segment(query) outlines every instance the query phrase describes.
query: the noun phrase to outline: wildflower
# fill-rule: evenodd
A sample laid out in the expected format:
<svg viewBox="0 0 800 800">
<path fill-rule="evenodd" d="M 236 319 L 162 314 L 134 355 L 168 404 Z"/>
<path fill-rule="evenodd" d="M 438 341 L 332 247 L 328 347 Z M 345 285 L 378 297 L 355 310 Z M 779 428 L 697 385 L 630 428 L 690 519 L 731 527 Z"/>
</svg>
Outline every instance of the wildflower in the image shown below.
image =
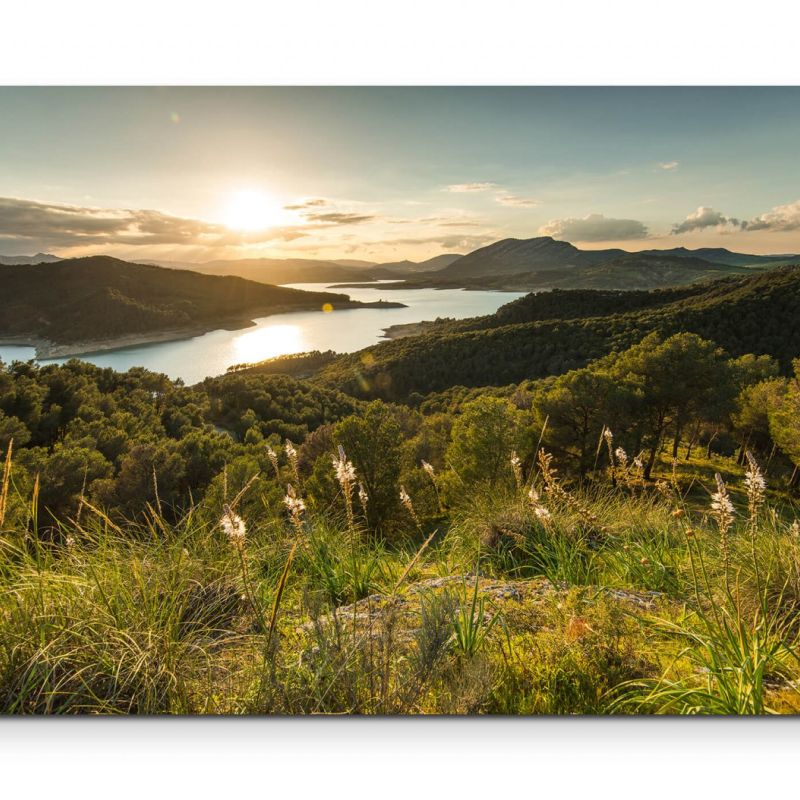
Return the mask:
<svg viewBox="0 0 800 800">
<path fill-rule="evenodd" d="M 640 560 L 640 564 L 643 566 L 648 566 L 650 563 L 649 559 L 645 558 L 647 557 L 642 557 Z"/>
<path fill-rule="evenodd" d="M 642 459 L 640 455 L 633 458 L 633 465 L 637 472 L 641 472 L 644 467 Z"/>
<path fill-rule="evenodd" d="M 671 512 L 671 516 L 674 518 L 678 518 L 682 517 L 684 513 L 683 509 L 677 508 Z"/>
<path fill-rule="evenodd" d="M 411 498 L 403 485 L 401 485 L 399 495 L 400 501 L 418 526 L 420 525 L 420 521 L 414 508 Z"/>
<path fill-rule="evenodd" d="M 299 462 L 297 451 L 292 442 L 288 439 L 286 439 L 285 447 L 285 451 L 294 476 L 298 483 L 300 483 Z"/>
<path fill-rule="evenodd" d="M 800 522 L 796 518 L 789 528 L 789 532 L 792 536 L 796 538 L 800 537 Z"/>
<path fill-rule="evenodd" d="M 284 503 L 289 512 L 292 523 L 298 530 L 302 527 L 302 516 L 306 509 L 305 502 L 299 497 L 291 484 L 287 484 L 287 493 L 284 498 Z"/>
<path fill-rule="evenodd" d="M 534 507 L 534 514 L 542 523 L 546 523 L 552 520 L 552 516 L 548 509 L 543 506 L 539 505 Z"/>
<path fill-rule="evenodd" d="M 266 447 L 267 454 L 271 464 L 276 474 L 276 478 L 280 479 L 280 474 L 278 458 L 277 454 L 269 444 Z"/>
<path fill-rule="evenodd" d="M 721 537 L 721 548 L 727 581 L 727 576 L 729 564 L 728 532 L 733 522 L 734 510 L 723 481 L 719 473 L 716 473 L 715 477 L 717 486 L 717 491 L 711 495 L 711 503 L 712 515 L 715 519 L 719 528 Z"/>
<path fill-rule="evenodd" d="M 350 485 L 355 482 L 356 478 L 355 470 L 351 462 L 347 460 L 344 448 L 340 444 L 338 447 L 338 455 L 332 456 L 332 461 L 336 474 L 337 480 L 343 488 Z"/>
<path fill-rule="evenodd" d="M 516 451 L 512 451 L 510 460 L 517 487 L 520 488 L 522 484 L 522 476 L 521 461 Z"/>
<path fill-rule="evenodd" d="M 715 478 L 717 487 L 717 491 L 711 494 L 711 504 L 712 514 L 717 521 L 720 528 L 729 528 L 733 521 L 734 509 L 723 481 L 719 473 L 716 473 Z"/>
<path fill-rule="evenodd" d="M 244 543 L 246 535 L 246 527 L 242 518 L 232 510 L 230 506 L 225 504 L 223 514 L 219 523 L 232 544 L 237 547 L 242 547 Z"/>
<path fill-rule="evenodd" d="M 687 528 L 685 531 L 685 536 L 688 538 L 692 538 L 695 536 L 695 532 L 693 528 Z"/>
<path fill-rule="evenodd" d="M 609 446 L 611 446 L 613 442 L 613 434 L 609 427 L 604 427 L 603 432 L 603 437 Z"/>
<path fill-rule="evenodd" d="M 352 496 L 353 485 L 356 480 L 356 473 L 352 464 L 347 458 L 343 447 L 339 444 L 337 454 L 332 457 L 332 461 L 336 475 L 337 480 L 341 487 L 344 495 L 348 526 L 351 535 L 355 535 Z"/>
<path fill-rule="evenodd" d="M 744 479 L 744 484 L 747 492 L 748 500 L 748 506 L 751 522 L 755 522 L 760 507 L 764 502 L 766 490 L 766 483 L 762 473 L 755 459 L 750 451 L 746 451 L 746 456 L 748 464 Z"/>
<path fill-rule="evenodd" d="M 541 503 L 538 491 L 532 486 L 531 486 L 528 493 L 528 496 L 533 512 L 537 519 L 543 523 L 549 522 L 552 518 L 550 511 Z"/>
<path fill-rule="evenodd" d="M 421 463 L 423 470 L 428 474 L 431 479 L 435 481 L 435 469 L 431 464 L 424 460 L 422 460 Z"/>
<path fill-rule="evenodd" d="M 65 544 L 67 548 L 67 549 L 71 549 L 75 546 L 76 542 L 75 538 L 71 535 L 67 535 L 65 540 Z"/>
<path fill-rule="evenodd" d="M 621 447 L 617 447 L 614 452 L 616 459 L 619 463 L 622 468 L 626 470 L 628 462 L 628 457 L 626 451 Z"/>
</svg>

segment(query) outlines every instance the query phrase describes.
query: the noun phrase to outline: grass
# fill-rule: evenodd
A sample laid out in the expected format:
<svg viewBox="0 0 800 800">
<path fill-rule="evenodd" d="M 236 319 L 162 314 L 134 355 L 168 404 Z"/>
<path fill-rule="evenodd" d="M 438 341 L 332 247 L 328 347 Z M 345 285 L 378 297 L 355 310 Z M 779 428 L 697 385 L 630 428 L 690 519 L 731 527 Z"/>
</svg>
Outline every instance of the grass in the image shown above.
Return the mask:
<svg viewBox="0 0 800 800">
<path fill-rule="evenodd" d="M 79 516 L 45 532 L 37 523 L 30 498 L 19 494 L 5 469 L 0 497 L 0 711 L 11 714 L 152 714 L 259 713 L 749 714 L 794 713 L 800 710 L 800 549 L 791 506 L 767 494 L 752 514 L 735 464 L 696 461 L 665 484 L 599 480 L 580 489 L 535 475 L 536 498 L 514 485 L 467 492 L 443 514 L 427 519 L 408 513 L 406 536 L 389 546 L 362 531 L 350 484 L 339 509 L 320 511 L 272 507 L 245 521 L 233 506 L 225 526 L 201 504 L 171 523 L 154 507 L 136 521 L 111 520 L 101 509 L 84 503 Z M 737 509 L 724 539 L 709 506 L 713 472 L 722 472 Z"/>
</svg>

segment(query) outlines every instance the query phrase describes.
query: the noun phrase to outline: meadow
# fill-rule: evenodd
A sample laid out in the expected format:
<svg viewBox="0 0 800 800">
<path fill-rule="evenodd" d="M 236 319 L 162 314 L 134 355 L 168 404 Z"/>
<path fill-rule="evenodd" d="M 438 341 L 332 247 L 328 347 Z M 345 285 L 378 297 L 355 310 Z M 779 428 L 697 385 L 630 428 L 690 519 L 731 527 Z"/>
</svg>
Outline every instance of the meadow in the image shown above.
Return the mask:
<svg viewBox="0 0 800 800">
<path fill-rule="evenodd" d="M 157 498 L 136 519 L 115 521 L 83 496 L 73 518 L 42 533 L 37 518 L 37 483 L 28 497 L 15 491 L 12 447 L 6 455 L 0 505 L 0 584 L 0 707 L 5 713 L 202 714 L 741 714 L 796 713 L 800 708 L 797 602 L 800 598 L 800 525 L 782 496 L 771 493 L 753 456 L 742 469 L 729 459 L 661 461 L 655 481 L 644 481 L 642 461 L 628 458 L 607 429 L 601 442 L 611 461 L 580 488 L 562 482 L 551 455 L 541 448 L 529 470 L 509 451 L 501 481 L 479 493 L 424 461 L 418 501 L 403 487 L 398 495 L 403 513 L 391 544 L 370 534 L 367 522 L 370 499 L 346 450 L 325 460 L 335 490 L 329 508 L 309 508 L 296 449 L 289 443 L 279 452 L 265 445 L 275 474 L 224 490 L 220 515 L 197 503 L 175 517 L 165 514 Z"/>
</svg>

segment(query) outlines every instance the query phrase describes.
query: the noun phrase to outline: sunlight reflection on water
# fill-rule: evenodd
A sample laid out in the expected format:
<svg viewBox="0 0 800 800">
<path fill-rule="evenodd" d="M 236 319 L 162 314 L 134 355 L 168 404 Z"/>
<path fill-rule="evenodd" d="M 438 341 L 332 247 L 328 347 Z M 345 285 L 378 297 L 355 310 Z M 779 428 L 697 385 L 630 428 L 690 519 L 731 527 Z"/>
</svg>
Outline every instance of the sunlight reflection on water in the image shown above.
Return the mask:
<svg viewBox="0 0 800 800">
<path fill-rule="evenodd" d="M 210 376 L 223 374 L 230 365 L 253 362 L 281 355 L 314 350 L 352 352 L 381 341 L 383 329 L 389 326 L 447 317 L 459 319 L 491 313 L 524 293 L 506 292 L 421 289 L 382 290 L 378 288 L 333 290 L 350 295 L 354 300 L 371 301 L 382 299 L 405 303 L 407 308 L 384 308 L 349 309 L 327 313 L 320 311 L 298 312 L 256 319 L 253 327 L 232 331 L 218 330 L 190 339 L 136 346 L 118 350 L 82 355 L 82 359 L 103 367 L 124 371 L 134 366 L 142 366 L 192 384 Z M 6 362 L 34 358 L 34 348 L 0 345 L 0 358 Z M 322 291 L 328 290 L 329 284 L 290 284 L 294 288 Z M 51 359 L 41 363 L 62 363 L 67 359 Z"/>
</svg>

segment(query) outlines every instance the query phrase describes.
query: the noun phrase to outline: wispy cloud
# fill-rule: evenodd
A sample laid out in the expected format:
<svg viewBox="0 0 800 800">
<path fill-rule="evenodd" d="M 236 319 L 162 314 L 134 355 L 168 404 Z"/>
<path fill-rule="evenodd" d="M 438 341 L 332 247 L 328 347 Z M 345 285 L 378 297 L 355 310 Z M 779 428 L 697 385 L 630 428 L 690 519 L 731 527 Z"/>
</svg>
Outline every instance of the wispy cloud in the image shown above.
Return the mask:
<svg viewBox="0 0 800 800">
<path fill-rule="evenodd" d="M 284 206 L 284 210 L 304 210 L 322 207 L 330 205 L 332 202 L 324 198 L 306 198 L 308 199 L 299 200 L 292 204 L 288 204 Z"/>
<path fill-rule="evenodd" d="M 324 213 L 309 213 L 304 215 L 305 219 L 310 222 L 326 225 L 348 225 L 359 224 L 373 221 L 377 219 L 374 215 L 343 212 L 328 212 Z"/>
<path fill-rule="evenodd" d="M 676 161 L 670 161 L 668 162 L 663 162 L 658 165 L 662 170 L 670 171 L 674 170 L 678 168 L 680 162 Z"/>
<path fill-rule="evenodd" d="M 284 205 L 284 209 L 298 212 L 307 223 L 322 225 L 351 225 L 374 221 L 378 219 L 374 214 L 355 212 L 338 208 L 338 203 L 326 198 L 317 197 L 303 199 L 290 204 Z M 345 204 L 351 207 L 355 203 L 349 202 Z"/>
<path fill-rule="evenodd" d="M 471 193 L 488 191 L 497 188 L 497 184 L 490 182 L 473 182 L 469 183 L 453 184 L 446 187 L 446 191 L 457 193 Z"/>
<path fill-rule="evenodd" d="M 648 228 L 638 220 L 609 218 L 597 213 L 580 218 L 567 218 L 551 220 L 539 229 L 539 233 L 568 241 L 594 242 L 632 240 L 645 239 L 648 235 Z"/>
<path fill-rule="evenodd" d="M 494 233 L 485 233 L 487 234 L 471 235 L 458 234 L 412 238 L 401 238 L 368 243 L 372 246 L 397 246 L 436 245 L 446 250 L 472 250 L 498 240 L 498 235 Z"/>
<path fill-rule="evenodd" d="M 541 201 L 534 198 L 509 194 L 497 195 L 495 200 L 502 205 L 512 207 L 532 208 L 541 205 Z"/>
</svg>

